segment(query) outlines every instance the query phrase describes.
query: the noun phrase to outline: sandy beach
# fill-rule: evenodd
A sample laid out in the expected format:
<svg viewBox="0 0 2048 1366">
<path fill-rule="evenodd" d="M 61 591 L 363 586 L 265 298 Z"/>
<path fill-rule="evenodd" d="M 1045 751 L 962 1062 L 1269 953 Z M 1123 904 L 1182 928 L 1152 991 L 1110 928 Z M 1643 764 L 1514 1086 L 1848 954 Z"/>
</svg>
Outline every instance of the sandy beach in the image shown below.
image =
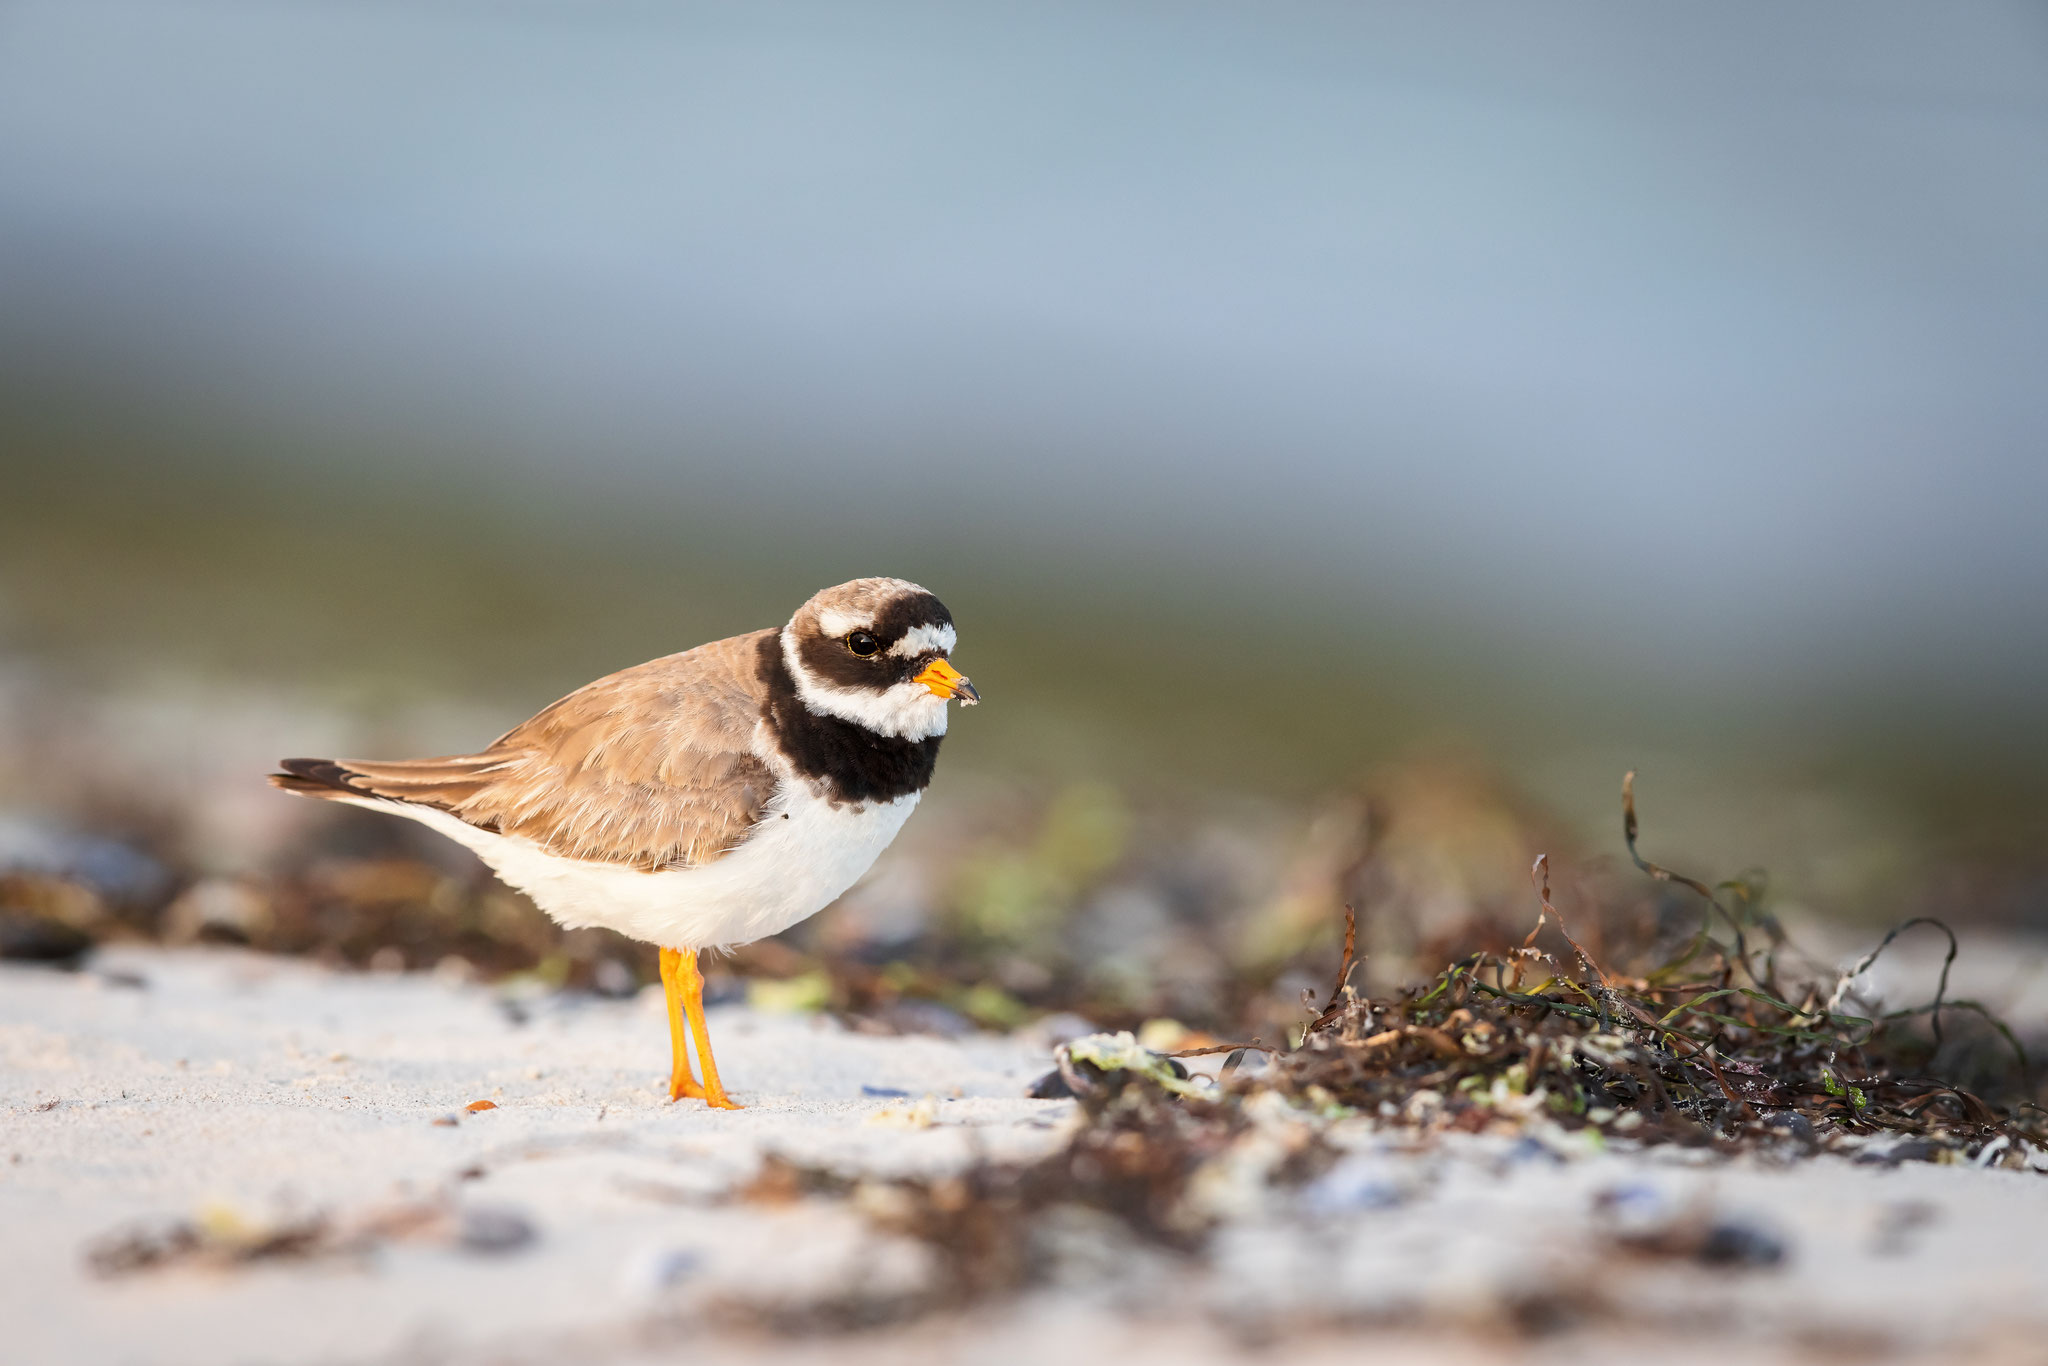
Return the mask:
<svg viewBox="0 0 2048 1366">
<path fill-rule="evenodd" d="M 1654 1337 L 1661 1360 L 1823 1349 L 1864 1359 L 2036 1360 L 2048 1318 L 2048 1266 L 2034 1233 L 2048 1221 L 2048 1183 L 2031 1173 L 1881 1161 L 1721 1159 L 1694 1151 L 1462 1141 L 1408 1148 L 1393 1135 L 1348 1134 L 1345 1162 L 1305 1191 L 1276 1195 L 1252 1175 L 1212 1182 L 1217 1225 L 1202 1257 L 1171 1256 L 1076 1215 L 1054 1237 L 1052 1274 L 1022 1298 L 959 1307 L 928 1302 L 938 1249 L 880 1228 L 860 1185 L 851 1196 L 761 1190 L 764 1160 L 876 1179 L 955 1172 L 972 1162 L 1029 1160 L 1062 1142 L 1075 1102 L 1023 1098 L 1049 1059 L 1043 1036 L 879 1037 L 851 1033 L 824 1016 L 715 1009 L 722 1064 L 747 1110 L 726 1115 L 665 1101 L 659 996 L 514 995 L 425 975 L 349 974 L 233 950 L 113 948 L 78 972 L 0 969 L 0 1289 L 12 1361 L 90 1363 L 648 1360 L 679 1356 L 861 1360 L 1227 1359 L 1263 1345 L 1296 1358 L 1426 1343 L 1432 1360 L 1628 1356 Z M 1660 1232 L 1705 1220 L 1725 1246 L 1658 1254 Z"/>
</svg>

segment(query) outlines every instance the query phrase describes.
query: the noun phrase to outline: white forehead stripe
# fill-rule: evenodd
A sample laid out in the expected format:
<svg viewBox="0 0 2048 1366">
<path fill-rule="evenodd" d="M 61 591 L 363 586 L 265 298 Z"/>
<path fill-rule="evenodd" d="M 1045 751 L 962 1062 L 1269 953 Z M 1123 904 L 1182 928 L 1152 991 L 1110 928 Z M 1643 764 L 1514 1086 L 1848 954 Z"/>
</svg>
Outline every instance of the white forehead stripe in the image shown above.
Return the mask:
<svg viewBox="0 0 2048 1366">
<path fill-rule="evenodd" d="M 856 614 L 834 609 L 827 609 L 820 612 L 818 622 L 820 632 L 827 637 L 842 637 L 857 629 L 871 629 L 871 617 L 867 614 Z"/>
<path fill-rule="evenodd" d="M 935 625 L 921 625 L 913 628 L 888 651 L 892 655 L 907 658 L 913 658 L 929 653 L 950 654 L 957 642 L 956 629 L 950 624 Z"/>
</svg>

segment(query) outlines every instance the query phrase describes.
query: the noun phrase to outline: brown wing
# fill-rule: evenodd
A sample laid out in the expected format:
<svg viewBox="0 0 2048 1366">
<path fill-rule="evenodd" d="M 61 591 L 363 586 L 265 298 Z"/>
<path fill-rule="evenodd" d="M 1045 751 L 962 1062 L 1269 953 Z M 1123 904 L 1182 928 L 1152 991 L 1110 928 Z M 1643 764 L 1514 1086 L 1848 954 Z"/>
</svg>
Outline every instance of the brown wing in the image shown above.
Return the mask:
<svg viewBox="0 0 2048 1366">
<path fill-rule="evenodd" d="M 763 631 L 702 646 L 608 676 L 554 703 L 477 754 L 396 762 L 286 760 L 271 782 L 284 789 L 327 798 L 379 797 L 441 809 L 482 828 L 531 839 L 554 854 L 651 870 L 708 864 L 737 845 L 758 821 L 776 786 L 773 774 L 752 752 L 752 735 L 762 707 L 756 664 Z"/>
</svg>

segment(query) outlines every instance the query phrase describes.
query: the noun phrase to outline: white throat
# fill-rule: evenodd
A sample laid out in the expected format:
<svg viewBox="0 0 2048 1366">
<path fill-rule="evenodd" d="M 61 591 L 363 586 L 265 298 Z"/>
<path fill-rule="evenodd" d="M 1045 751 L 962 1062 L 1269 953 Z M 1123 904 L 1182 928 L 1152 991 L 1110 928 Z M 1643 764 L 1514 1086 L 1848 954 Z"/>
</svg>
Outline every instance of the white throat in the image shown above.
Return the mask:
<svg viewBox="0 0 2048 1366">
<path fill-rule="evenodd" d="M 820 680 L 807 669 L 798 653 L 796 640 L 790 627 L 785 627 L 781 634 L 782 653 L 800 700 L 813 712 L 852 722 L 880 735 L 916 741 L 946 734 L 948 719 L 946 700 L 913 680 L 899 683 L 880 693 L 835 687 Z"/>
</svg>

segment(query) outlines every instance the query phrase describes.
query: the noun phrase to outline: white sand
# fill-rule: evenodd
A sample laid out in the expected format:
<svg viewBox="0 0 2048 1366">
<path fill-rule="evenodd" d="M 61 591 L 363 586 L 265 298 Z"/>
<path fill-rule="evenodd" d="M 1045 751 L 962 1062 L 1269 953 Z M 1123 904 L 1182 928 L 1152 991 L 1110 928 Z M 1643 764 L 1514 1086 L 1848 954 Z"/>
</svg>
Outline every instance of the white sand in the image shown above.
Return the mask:
<svg viewBox="0 0 2048 1366">
<path fill-rule="evenodd" d="M 1734 1334 L 1750 1360 L 1794 1360 L 1829 1343 L 1847 1356 L 2048 1360 L 2048 1179 L 2024 1172 L 1818 1162 L 1688 1164 L 1675 1152 L 1511 1160 L 1498 1143 L 1362 1153 L 1324 1217 L 1259 1198 L 1257 1183 L 1213 1193 L 1218 1208 L 1242 1207 L 1216 1238 L 1209 1271 L 1190 1270 L 1080 1223 L 1063 1282 L 1017 1305 L 830 1342 L 762 1337 L 704 1321 L 712 1304 L 800 1310 L 833 1298 L 884 1299 L 927 1283 L 929 1250 L 879 1233 L 843 1201 L 712 1204 L 772 1151 L 854 1172 L 942 1171 L 983 1154 L 1019 1158 L 1055 1146 L 1072 1104 L 1020 1098 L 1047 1061 L 1042 1041 L 859 1037 L 822 1020 L 714 1010 L 722 1069 L 747 1110 L 727 1115 L 663 1099 L 666 1042 L 659 1001 L 535 1001 L 530 1023 L 514 1025 L 489 990 L 412 977 L 337 975 L 305 964 L 229 952 L 120 949 L 78 974 L 0 968 L 0 1361 L 29 1363 L 774 1359 L 1187 1360 L 1233 1355 L 1236 1343 L 1307 1322 L 1286 1360 L 1354 1359 L 1361 1331 L 1391 1353 L 1427 1345 L 1430 1360 L 1498 1360 L 1508 1353 L 1506 1305 L 1557 1302 L 1579 1328 L 1530 1347 L 1543 1360 L 1638 1359 L 1651 1332 L 1659 1360 L 1703 1360 Z M 320 1210 L 344 1226 L 439 1199 L 451 1217 L 356 1256 L 92 1276 L 85 1249 L 134 1222 L 197 1217 L 261 1227 Z M 1621 1188 L 1645 1206 L 1714 1212 L 1772 1231 L 1792 1250 L 1783 1266 L 1735 1273 L 1617 1253 L 1597 1195 Z M 474 1232 L 522 1220 L 536 1236 L 495 1255 L 462 1246 L 463 1210 Z M 435 1125 L 480 1098 L 499 1108 Z M 909 1101 L 864 1095 L 863 1086 L 908 1091 Z"/>
</svg>

